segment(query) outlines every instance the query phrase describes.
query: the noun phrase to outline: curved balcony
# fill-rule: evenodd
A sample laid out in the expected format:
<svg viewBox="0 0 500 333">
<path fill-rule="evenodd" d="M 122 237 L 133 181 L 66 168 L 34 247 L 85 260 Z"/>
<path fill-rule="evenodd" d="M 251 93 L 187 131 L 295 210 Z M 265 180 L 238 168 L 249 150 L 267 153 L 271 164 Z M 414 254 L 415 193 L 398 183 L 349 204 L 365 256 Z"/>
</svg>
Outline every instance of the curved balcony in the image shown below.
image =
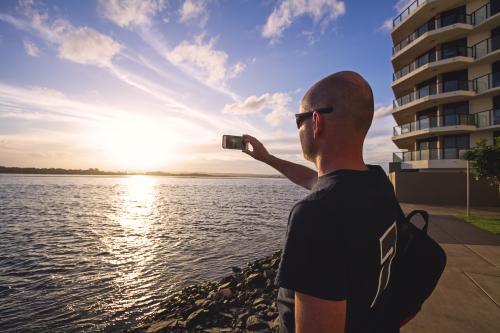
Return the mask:
<svg viewBox="0 0 500 333">
<path fill-rule="evenodd" d="M 409 122 L 413 114 L 417 111 L 421 110 L 440 104 L 454 102 L 475 96 L 475 92 L 473 88 L 473 82 L 464 80 L 450 80 L 438 84 L 434 83 L 418 89 L 417 90 L 397 98 L 393 102 L 393 115 L 397 123 Z"/>
<path fill-rule="evenodd" d="M 397 16 L 393 20 L 393 28 L 391 33 L 394 41 L 398 41 L 409 34 L 417 27 L 421 25 L 431 17 L 436 16 L 436 13 L 440 13 L 465 4 L 466 0 L 448 0 L 444 1 L 436 0 L 414 0 Z"/>
<path fill-rule="evenodd" d="M 403 169 L 438 168 L 466 168 L 466 162 L 463 158 L 464 153 L 469 149 L 455 148 L 443 148 L 428 149 L 393 153 L 393 162 L 400 162 Z"/>
<path fill-rule="evenodd" d="M 429 134 L 455 132 L 467 132 L 476 129 L 476 118 L 474 114 L 453 114 L 455 115 L 437 116 L 433 116 L 397 126 L 393 127 L 393 140 L 398 140 L 410 137 L 414 139 L 417 137 L 425 136 Z"/>
<path fill-rule="evenodd" d="M 467 65 L 473 62 L 473 47 L 458 46 L 453 48 L 448 48 L 445 50 L 432 50 L 419 57 L 393 74 L 393 80 L 392 87 L 395 94 L 402 91 L 410 89 L 414 82 L 421 82 L 431 78 L 432 77 L 445 72 L 450 72 L 462 69 L 467 67 Z"/>
<path fill-rule="evenodd" d="M 427 23 L 418 29 L 393 47 L 393 53 L 391 60 L 395 68 L 401 67 L 414 59 L 420 54 L 439 44 L 452 40 L 463 38 L 473 29 L 473 25 L 471 23 L 470 16 L 466 15 L 456 15 L 456 23 L 444 26 L 440 26 L 440 21 L 436 19 Z"/>
<path fill-rule="evenodd" d="M 476 95 L 481 96 L 486 96 L 495 94 L 500 92 L 500 72 L 493 72 L 495 73 L 490 73 L 479 77 L 472 80 L 473 88 L 476 93 Z"/>
<path fill-rule="evenodd" d="M 491 3 L 487 3 L 470 14 L 471 18 L 471 23 L 474 25 L 477 32 L 490 30 L 498 25 L 498 21 L 495 19 L 500 12 L 495 8 L 491 8 Z"/>
<path fill-rule="evenodd" d="M 474 115 L 476 118 L 476 123 L 478 130 L 487 129 L 491 129 L 489 128 L 500 126 L 500 109 L 491 109 L 493 110 L 488 110 L 475 113 Z"/>
<path fill-rule="evenodd" d="M 500 58 L 500 36 L 496 36 L 498 37 L 488 38 L 483 40 L 471 46 L 472 51 L 472 55 L 474 59 L 474 63 L 494 62 Z"/>
</svg>

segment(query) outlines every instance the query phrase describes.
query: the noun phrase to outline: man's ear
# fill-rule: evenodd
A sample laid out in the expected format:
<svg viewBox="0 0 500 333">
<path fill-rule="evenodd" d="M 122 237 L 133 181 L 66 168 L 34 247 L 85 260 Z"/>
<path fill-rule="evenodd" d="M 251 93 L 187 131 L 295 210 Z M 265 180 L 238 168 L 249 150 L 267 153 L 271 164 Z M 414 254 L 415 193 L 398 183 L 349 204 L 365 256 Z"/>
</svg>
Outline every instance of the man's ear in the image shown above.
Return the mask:
<svg viewBox="0 0 500 333">
<path fill-rule="evenodd" d="M 324 123 L 324 118 L 318 112 L 314 112 L 312 117 L 313 127 L 313 135 L 314 139 L 317 139 L 322 132 L 323 131 Z"/>
</svg>

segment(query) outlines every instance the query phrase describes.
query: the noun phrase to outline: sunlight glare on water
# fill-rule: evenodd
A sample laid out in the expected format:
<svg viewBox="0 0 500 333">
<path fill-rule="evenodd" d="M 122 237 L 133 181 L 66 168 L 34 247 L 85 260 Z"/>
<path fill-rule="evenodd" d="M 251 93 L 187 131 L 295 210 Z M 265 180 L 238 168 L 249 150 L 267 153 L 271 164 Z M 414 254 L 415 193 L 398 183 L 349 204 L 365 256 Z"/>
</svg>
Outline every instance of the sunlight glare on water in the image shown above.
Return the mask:
<svg viewBox="0 0 500 333">
<path fill-rule="evenodd" d="M 92 332 L 112 332 L 121 331 L 161 310 L 161 303 L 168 295 L 184 286 L 218 278 L 230 273 L 230 266 L 241 266 L 280 248 L 285 233 L 288 214 L 293 204 L 307 192 L 283 179 L 207 178 L 156 177 L 142 176 L 115 177 L 0 175 L 0 300 L 0 327 L 2 332 L 35 331 Z"/>
</svg>

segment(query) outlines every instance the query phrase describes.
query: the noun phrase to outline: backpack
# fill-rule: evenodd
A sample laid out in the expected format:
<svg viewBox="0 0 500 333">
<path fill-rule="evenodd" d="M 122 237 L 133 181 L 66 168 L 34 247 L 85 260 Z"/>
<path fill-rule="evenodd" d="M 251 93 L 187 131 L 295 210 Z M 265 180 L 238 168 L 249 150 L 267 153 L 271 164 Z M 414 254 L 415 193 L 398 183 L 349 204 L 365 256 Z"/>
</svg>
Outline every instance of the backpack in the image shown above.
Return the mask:
<svg viewBox="0 0 500 333">
<path fill-rule="evenodd" d="M 429 214 L 422 210 L 413 210 L 406 217 L 396 199 L 396 215 L 397 238 L 396 253 L 391 268 L 389 283 L 374 308 L 375 322 L 377 323 L 375 332 L 399 332 L 399 328 L 415 317 L 420 310 L 424 302 L 429 298 L 436 286 L 446 265 L 446 255 L 441 246 L 428 235 Z M 415 215 L 420 215 L 425 223 L 421 230 L 410 222 Z"/>
</svg>

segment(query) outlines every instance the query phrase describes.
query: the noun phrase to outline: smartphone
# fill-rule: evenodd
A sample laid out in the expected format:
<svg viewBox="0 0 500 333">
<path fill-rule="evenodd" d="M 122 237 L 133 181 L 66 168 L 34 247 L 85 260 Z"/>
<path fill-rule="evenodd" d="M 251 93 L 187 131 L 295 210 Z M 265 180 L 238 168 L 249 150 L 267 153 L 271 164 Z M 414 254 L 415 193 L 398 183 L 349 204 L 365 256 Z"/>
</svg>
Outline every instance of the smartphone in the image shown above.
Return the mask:
<svg viewBox="0 0 500 333">
<path fill-rule="evenodd" d="M 223 135 L 222 140 L 222 148 L 227 149 L 236 149 L 241 150 L 245 147 L 245 143 L 242 137 L 241 136 Z"/>
</svg>

